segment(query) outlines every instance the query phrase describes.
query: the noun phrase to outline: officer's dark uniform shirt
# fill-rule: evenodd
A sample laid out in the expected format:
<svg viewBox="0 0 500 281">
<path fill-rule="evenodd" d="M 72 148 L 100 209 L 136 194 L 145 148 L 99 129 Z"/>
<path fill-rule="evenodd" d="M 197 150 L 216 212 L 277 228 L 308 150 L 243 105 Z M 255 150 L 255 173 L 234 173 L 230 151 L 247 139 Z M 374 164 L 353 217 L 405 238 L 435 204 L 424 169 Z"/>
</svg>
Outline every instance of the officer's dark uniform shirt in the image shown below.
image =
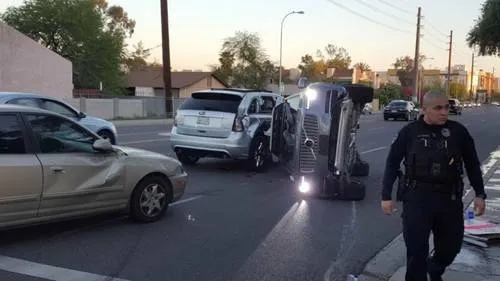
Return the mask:
<svg viewBox="0 0 500 281">
<path fill-rule="evenodd" d="M 442 134 L 443 128 L 448 132 L 449 136 L 457 145 L 457 149 L 463 161 L 469 181 L 477 195 L 484 195 L 484 185 L 479 161 L 474 144 L 474 141 L 465 126 L 453 120 L 449 120 L 443 125 L 430 125 L 424 122 L 422 115 L 418 120 L 407 125 L 401 129 L 391 146 L 389 154 L 387 158 L 386 167 L 383 179 L 382 200 L 391 200 L 393 185 L 399 174 L 401 162 L 408 157 L 408 145 L 414 142 L 415 135 L 411 133 L 415 131 L 423 130 L 437 134 Z"/>
</svg>

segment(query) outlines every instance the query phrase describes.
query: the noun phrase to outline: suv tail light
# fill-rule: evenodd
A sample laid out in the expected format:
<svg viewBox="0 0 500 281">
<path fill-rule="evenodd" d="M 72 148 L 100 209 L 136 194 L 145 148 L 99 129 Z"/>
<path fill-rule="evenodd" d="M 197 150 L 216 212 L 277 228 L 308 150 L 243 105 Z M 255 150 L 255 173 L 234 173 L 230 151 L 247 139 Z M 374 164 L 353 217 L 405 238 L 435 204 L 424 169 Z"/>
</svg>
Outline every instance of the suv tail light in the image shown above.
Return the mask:
<svg viewBox="0 0 500 281">
<path fill-rule="evenodd" d="M 232 131 L 237 132 L 242 132 L 244 129 L 243 122 L 242 124 L 242 119 L 237 117 L 235 117 L 232 128 Z"/>
<path fill-rule="evenodd" d="M 181 125 L 183 124 L 183 116 L 179 114 L 177 114 L 174 119 L 174 126 Z"/>
</svg>

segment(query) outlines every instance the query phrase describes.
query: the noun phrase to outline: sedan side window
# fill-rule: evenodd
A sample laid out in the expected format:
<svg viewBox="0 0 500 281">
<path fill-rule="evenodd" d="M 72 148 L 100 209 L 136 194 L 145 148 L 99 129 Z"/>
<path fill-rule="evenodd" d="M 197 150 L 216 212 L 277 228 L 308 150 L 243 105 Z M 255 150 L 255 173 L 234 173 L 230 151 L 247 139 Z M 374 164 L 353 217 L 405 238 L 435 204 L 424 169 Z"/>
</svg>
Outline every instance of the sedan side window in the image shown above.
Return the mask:
<svg viewBox="0 0 500 281">
<path fill-rule="evenodd" d="M 94 153 L 93 143 L 98 138 L 77 124 L 56 116 L 37 114 L 27 114 L 27 119 L 33 131 L 35 138 L 38 142 L 42 153 Z"/>
<path fill-rule="evenodd" d="M 9 154 L 25 154 L 26 152 L 24 135 L 22 131 L 21 126 L 18 119 L 16 115 L 12 114 L 6 115 L 0 115 L 0 155 Z"/>
<path fill-rule="evenodd" d="M 44 109 L 69 117 L 76 117 L 76 113 L 72 109 L 65 105 L 61 103 L 55 101 L 49 100 L 42 100 L 42 104 Z"/>
</svg>

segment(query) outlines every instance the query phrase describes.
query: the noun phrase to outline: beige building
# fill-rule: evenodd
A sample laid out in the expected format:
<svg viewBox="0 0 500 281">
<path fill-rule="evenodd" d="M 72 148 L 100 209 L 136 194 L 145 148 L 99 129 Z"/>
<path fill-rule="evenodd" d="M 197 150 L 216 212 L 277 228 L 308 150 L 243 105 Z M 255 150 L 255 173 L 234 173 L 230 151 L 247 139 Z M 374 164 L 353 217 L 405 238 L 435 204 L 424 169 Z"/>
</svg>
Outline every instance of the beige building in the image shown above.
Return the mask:
<svg viewBox="0 0 500 281">
<path fill-rule="evenodd" d="M 23 92 L 37 93 L 43 95 L 64 99 L 72 98 L 73 85 L 72 80 L 72 63 L 68 60 L 51 51 L 18 31 L 2 22 L 0 22 L 0 91 Z"/>
<path fill-rule="evenodd" d="M 173 98 L 189 98 L 192 92 L 212 88 L 227 88 L 227 86 L 210 72 L 189 72 L 172 72 L 171 75 L 172 88 L 171 90 Z M 151 69 L 153 70 L 138 71 L 134 71 L 127 74 L 127 85 L 126 86 L 132 96 L 157 97 L 164 97 L 164 89 L 163 74 L 161 69 Z"/>
</svg>

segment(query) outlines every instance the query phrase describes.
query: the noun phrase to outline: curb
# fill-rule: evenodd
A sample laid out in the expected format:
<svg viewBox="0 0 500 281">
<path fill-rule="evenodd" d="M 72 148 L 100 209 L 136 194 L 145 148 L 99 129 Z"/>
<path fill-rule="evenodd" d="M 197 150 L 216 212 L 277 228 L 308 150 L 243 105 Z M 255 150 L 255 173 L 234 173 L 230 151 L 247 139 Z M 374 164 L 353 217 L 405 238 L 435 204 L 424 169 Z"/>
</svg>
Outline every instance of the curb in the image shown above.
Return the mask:
<svg viewBox="0 0 500 281">
<path fill-rule="evenodd" d="M 402 267 L 404 267 L 406 263 L 406 253 L 404 239 L 402 233 L 401 233 L 372 258 L 365 267 L 363 271 L 357 278 L 358 281 L 389 281 L 396 272 L 400 273 Z M 500 150 L 500 145 L 497 149 L 491 152 L 489 157 L 482 162 L 481 168 L 483 171 L 483 177 L 485 185 L 495 172 L 497 167 L 500 166 L 500 158 L 493 155 L 494 152 Z M 474 194 L 473 189 L 467 179 L 464 183 L 466 190 L 462 198 L 462 201 L 464 205 L 464 212 L 474 200 Z M 430 236 L 430 249 L 433 250 L 432 235 Z"/>
</svg>

